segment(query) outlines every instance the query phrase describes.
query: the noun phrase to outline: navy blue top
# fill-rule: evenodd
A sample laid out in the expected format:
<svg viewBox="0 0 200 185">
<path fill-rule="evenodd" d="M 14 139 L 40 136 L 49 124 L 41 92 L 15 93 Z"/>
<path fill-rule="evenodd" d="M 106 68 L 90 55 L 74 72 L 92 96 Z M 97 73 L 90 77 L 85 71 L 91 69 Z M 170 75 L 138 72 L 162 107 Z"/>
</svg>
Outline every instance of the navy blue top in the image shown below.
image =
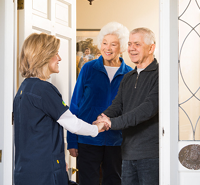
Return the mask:
<svg viewBox="0 0 200 185">
<path fill-rule="evenodd" d="M 118 91 L 119 86 L 122 79 L 125 74 L 132 70 L 132 68 L 126 65 L 123 59 L 120 57 L 121 64 L 120 68 L 119 68 L 114 76 L 113 80 L 110 82 L 108 75 L 103 63 L 103 58 L 101 55 L 99 58 L 89 62 L 85 63 L 81 70 L 77 80 L 75 88 L 73 94 L 70 106 L 70 111 L 74 114 L 79 118 L 91 124 L 96 120 L 97 116 L 105 110 L 106 110 L 109 105 L 111 105 L 112 101 L 115 97 Z M 67 134 L 68 149 L 73 148 L 78 149 L 78 143 L 82 143 L 87 144 L 99 146 L 120 146 L 122 141 L 122 134 L 120 130 L 111 130 L 99 133 L 97 137 L 94 138 L 90 136 L 85 136 L 73 134 L 68 131 Z"/>
<path fill-rule="evenodd" d="M 63 128 L 56 122 L 63 113 L 68 110 L 68 106 L 63 102 L 62 97 L 58 90 L 51 83 L 35 78 L 27 78 L 22 83 L 15 97 L 13 107 L 14 115 L 15 137 L 15 168 L 14 175 L 15 185 L 42 185 L 46 184 L 51 185 L 57 184 L 62 185 L 68 185 L 68 179 L 65 166 L 64 144 L 63 133 Z"/>
</svg>

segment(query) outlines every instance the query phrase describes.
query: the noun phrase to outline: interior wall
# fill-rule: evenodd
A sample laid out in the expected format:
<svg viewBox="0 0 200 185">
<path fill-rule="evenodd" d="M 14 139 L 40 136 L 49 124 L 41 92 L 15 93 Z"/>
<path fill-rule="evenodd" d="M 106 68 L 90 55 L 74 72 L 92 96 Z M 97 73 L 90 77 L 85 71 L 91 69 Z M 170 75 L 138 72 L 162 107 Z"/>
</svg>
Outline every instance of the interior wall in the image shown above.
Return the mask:
<svg viewBox="0 0 200 185">
<path fill-rule="evenodd" d="M 112 21 L 116 21 L 122 24 L 127 27 L 130 31 L 138 27 L 146 27 L 150 29 L 155 33 L 157 44 L 155 54 L 159 61 L 159 51 L 158 53 L 159 45 L 159 0 L 141 0 L 137 1 L 131 0 L 94 0 L 91 6 L 88 0 L 77 0 L 77 29 L 100 29 L 106 24 Z M 132 67 L 135 67 L 130 60 L 127 51 L 123 55 L 125 62 Z"/>
</svg>

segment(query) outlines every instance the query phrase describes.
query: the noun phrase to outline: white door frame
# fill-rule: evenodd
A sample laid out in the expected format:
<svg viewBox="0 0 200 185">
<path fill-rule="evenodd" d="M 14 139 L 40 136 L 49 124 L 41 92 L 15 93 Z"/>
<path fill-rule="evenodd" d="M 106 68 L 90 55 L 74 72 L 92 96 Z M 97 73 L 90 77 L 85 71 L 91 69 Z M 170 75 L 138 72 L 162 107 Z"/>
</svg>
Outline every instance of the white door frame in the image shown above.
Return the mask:
<svg viewBox="0 0 200 185">
<path fill-rule="evenodd" d="M 13 149 L 12 140 L 13 137 L 12 132 L 13 127 L 12 124 L 12 114 L 13 92 L 13 83 L 14 71 L 13 73 L 14 65 L 14 42 L 14 4 L 13 0 L 0 0 L 0 15 L 1 19 L 0 24 L 1 29 L 0 30 L 0 54 L 1 58 L 0 77 L 0 85 L 1 89 L 0 94 L 0 117 L 1 121 L 0 126 L 0 150 L 2 150 L 2 160 L 0 164 L 0 185 L 12 185 L 12 164 L 13 152 L 12 147 Z"/>
<path fill-rule="evenodd" d="M 159 124 L 160 158 L 160 185 L 179 185 L 178 168 L 178 106 L 178 0 L 160 0 L 160 53 L 159 76 Z"/>
</svg>

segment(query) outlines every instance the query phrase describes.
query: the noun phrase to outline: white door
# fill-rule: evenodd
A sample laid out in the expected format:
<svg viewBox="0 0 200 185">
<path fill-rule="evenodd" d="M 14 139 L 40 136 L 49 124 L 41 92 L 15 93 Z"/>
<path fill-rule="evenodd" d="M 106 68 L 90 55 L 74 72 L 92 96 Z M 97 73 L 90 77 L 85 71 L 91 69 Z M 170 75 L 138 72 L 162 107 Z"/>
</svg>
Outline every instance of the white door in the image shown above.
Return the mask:
<svg viewBox="0 0 200 185">
<path fill-rule="evenodd" d="M 50 78 L 50 82 L 54 84 L 62 94 L 64 102 L 69 105 L 71 97 L 76 80 L 76 0 L 29 0 L 24 2 L 24 8 L 19 11 L 19 52 L 25 38 L 29 35 L 34 32 L 38 33 L 43 32 L 54 35 L 60 39 L 61 43 L 59 51 L 59 55 L 61 56 L 62 60 L 60 63 L 60 73 L 54 75 Z M 66 160 L 69 165 L 69 168 L 76 167 L 75 158 L 70 157 L 67 151 L 66 152 Z M 19 84 L 24 80 L 19 76 Z M 66 150 L 66 130 L 65 133 L 65 149 Z M 72 175 L 71 179 L 75 181 L 75 175 Z"/>
<path fill-rule="evenodd" d="M 200 1 L 196 0 L 160 0 L 160 61 L 159 78 L 160 82 L 159 89 L 160 111 L 160 185 L 200 185 L 200 111 L 200 65 L 199 61 L 200 57 L 199 51 L 200 47 L 200 29 L 199 25 L 200 21 L 199 17 L 200 11 L 199 6 Z"/>
</svg>

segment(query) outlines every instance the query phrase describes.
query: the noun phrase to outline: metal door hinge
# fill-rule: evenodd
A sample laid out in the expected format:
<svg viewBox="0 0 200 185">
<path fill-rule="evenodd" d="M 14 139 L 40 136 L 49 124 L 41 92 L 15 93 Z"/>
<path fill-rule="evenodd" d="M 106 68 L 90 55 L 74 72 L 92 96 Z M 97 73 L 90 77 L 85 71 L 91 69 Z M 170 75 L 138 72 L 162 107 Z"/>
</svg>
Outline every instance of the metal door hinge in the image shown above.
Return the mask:
<svg viewBox="0 0 200 185">
<path fill-rule="evenodd" d="M 164 136 L 165 132 L 164 128 L 162 128 L 162 136 Z"/>
<path fill-rule="evenodd" d="M 24 9 L 24 0 L 18 0 L 17 5 L 18 5 L 17 9 L 19 10 Z"/>
</svg>

